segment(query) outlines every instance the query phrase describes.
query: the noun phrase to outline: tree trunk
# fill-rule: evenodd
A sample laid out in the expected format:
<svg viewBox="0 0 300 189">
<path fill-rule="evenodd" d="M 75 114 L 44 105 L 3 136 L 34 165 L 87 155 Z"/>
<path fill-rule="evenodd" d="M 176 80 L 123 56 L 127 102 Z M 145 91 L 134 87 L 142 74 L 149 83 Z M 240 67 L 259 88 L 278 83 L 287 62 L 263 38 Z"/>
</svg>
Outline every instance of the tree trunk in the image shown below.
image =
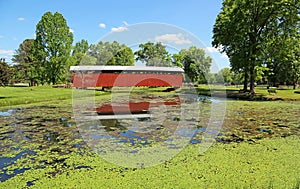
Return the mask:
<svg viewBox="0 0 300 189">
<path fill-rule="evenodd" d="M 255 77 L 254 66 L 254 61 L 256 61 L 252 59 L 251 61 L 250 72 L 250 94 L 253 95 L 255 94 L 254 89 L 254 81 Z"/>
<path fill-rule="evenodd" d="M 254 87 L 254 81 L 255 77 L 254 79 L 255 76 L 254 67 L 255 66 L 251 65 L 250 70 L 250 92 L 253 96 L 255 94 Z"/>
<path fill-rule="evenodd" d="M 293 82 L 293 91 L 294 89 L 295 91 L 298 84 L 298 79 L 294 79 Z"/>
<path fill-rule="evenodd" d="M 251 34 L 249 36 L 250 40 L 249 59 L 250 57 L 249 62 L 250 82 L 250 94 L 253 95 L 255 94 L 254 89 L 255 72 L 256 57 L 257 49 L 257 45 L 258 45 L 256 37 L 253 33 L 249 33 Z"/>
<path fill-rule="evenodd" d="M 34 80 L 31 79 L 29 83 L 30 88 L 31 87 L 34 86 Z"/>
<path fill-rule="evenodd" d="M 56 83 L 56 79 L 54 75 L 52 78 L 52 84 L 55 85 Z"/>
<path fill-rule="evenodd" d="M 247 91 L 248 79 L 248 71 L 245 67 L 244 72 L 244 84 L 243 91 L 246 92 Z"/>
</svg>

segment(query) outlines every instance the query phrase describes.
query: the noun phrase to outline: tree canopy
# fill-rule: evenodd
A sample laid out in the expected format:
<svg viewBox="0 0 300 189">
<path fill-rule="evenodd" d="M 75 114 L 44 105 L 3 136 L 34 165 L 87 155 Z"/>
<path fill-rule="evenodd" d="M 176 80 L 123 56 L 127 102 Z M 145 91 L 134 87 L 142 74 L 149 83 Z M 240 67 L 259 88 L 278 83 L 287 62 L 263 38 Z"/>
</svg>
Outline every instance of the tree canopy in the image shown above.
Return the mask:
<svg viewBox="0 0 300 189">
<path fill-rule="evenodd" d="M 19 74 L 20 78 L 17 78 L 24 82 L 28 82 L 30 86 L 34 86 L 36 83 L 38 78 L 38 74 L 36 68 L 36 63 L 34 60 L 33 47 L 34 49 L 34 39 L 25 39 L 19 46 L 19 48 L 18 48 L 13 56 L 12 61 L 18 64 L 14 67 L 16 68 Z"/>
<path fill-rule="evenodd" d="M 131 48 L 116 41 L 112 42 L 100 42 L 96 44 L 89 45 L 87 40 L 82 39 L 73 46 L 73 35 L 63 15 L 57 12 L 46 12 L 36 26 L 36 39 L 25 39 L 20 45 L 12 59 L 15 64 L 7 67 L 2 60 L 2 68 L 11 74 L 13 70 L 14 74 L 11 81 L 17 81 L 28 82 L 30 86 L 38 84 L 54 84 L 68 81 L 70 77 L 69 67 L 76 65 L 116 65 L 127 66 L 134 65 L 135 61 L 140 61 L 147 66 L 175 66 L 182 67 L 192 82 L 209 83 L 233 82 L 235 83 L 244 82 L 244 90 L 246 90 L 250 81 L 250 91 L 254 95 L 254 81 L 265 82 L 272 84 L 283 82 L 293 83 L 295 89 L 300 79 L 300 0 L 279 0 L 275 1 L 265 0 L 224 0 L 222 8 L 216 19 L 213 30 L 213 46 L 229 57 L 231 69 L 227 68 L 222 70 L 218 73 L 209 73 L 212 59 L 206 55 L 204 50 L 193 46 L 188 49 L 181 49 L 177 54 L 170 54 L 167 50 L 166 46 L 159 42 L 147 42 L 139 45 L 139 49 L 133 53 Z"/>
<path fill-rule="evenodd" d="M 96 44 L 92 44 L 88 50 L 85 57 L 84 56 L 82 64 L 89 64 L 94 65 L 92 64 L 101 65 L 118 65 L 125 66 L 134 65 L 134 55 L 131 49 L 127 46 L 123 44 L 119 44 L 119 43 L 115 41 L 111 43 L 109 42 L 103 42 L 101 41 Z"/>
<path fill-rule="evenodd" d="M 81 41 L 77 42 L 76 43 L 72 50 L 72 54 L 71 65 L 75 66 L 79 65 L 81 61 L 83 56 L 84 56 L 87 51 L 89 47 L 88 41 L 83 39 Z"/>
<path fill-rule="evenodd" d="M 175 60 L 180 62 L 183 66 L 185 72 L 189 78 L 192 82 L 196 82 L 197 81 L 202 83 L 206 83 L 206 80 L 205 75 L 209 73 L 212 61 L 212 57 L 206 56 L 205 52 L 203 49 L 193 46 L 188 49 L 183 49 L 177 54 L 173 56 Z"/>
<path fill-rule="evenodd" d="M 273 59 L 276 57 L 267 57 L 274 54 L 270 52 L 270 48 L 268 48 L 276 42 L 275 38 L 277 33 L 278 34 L 285 37 L 289 36 L 295 40 L 299 37 L 299 25 L 299 1 L 295 0 L 280 0 L 276 1 L 260 0 L 224 0 L 222 9 L 216 19 L 213 30 L 214 32 L 212 46 L 219 48 L 228 55 L 233 70 L 239 70 L 244 72 L 244 89 L 247 90 L 248 75 L 250 75 L 250 88 L 252 95 L 254 92 L 255 66 L 263 66 L 265 58 Z M 280 58 L 281 60 L 288 55 L 284 51 Z M 290 43 L 287 41 L 281 41 L 284 43 Z"/>
<path fill-rule="evenodd" d="M 11 74 L 11 71 L 9 65 L 6 63 L 4 58 L 1 58 L 0 61 L 0 86 L 7 86 L 9 83 L 10 78 Z"/>
<path fill-rule="evenodd" d="M 171 55 L 169 53 L 166 49 L 166 46 L 162 45 L 162 43 L 158 42 L 159 43 L 154 43 L 149 41 L 149 42 L 142 44 L 139 45 L 140 49 L 140 50 L 135 51 L 136 59 L 136 61 L 140 61 L 147 64 L 145 65 L 147 66 L 164 66 L 168 67 L 172 65 Z"/>
<path fill-rule="evenodd" d="M 71 33 L 66 21 L 62 14 L 55 12 L 57 13 L 46 12 L 38 23 L 36 27 L 36 38 L 34 48 L 34 57 L 38 64 L 39 73 L 40 79 L 42 83 L 49 83 L 55 84 L 60 81 L 64 79 L 63 75 L 66 70 L 66 63 L 70 55 L 71 49 L 71 45 L 73 41 L 73 34 Z"/>
</svg>

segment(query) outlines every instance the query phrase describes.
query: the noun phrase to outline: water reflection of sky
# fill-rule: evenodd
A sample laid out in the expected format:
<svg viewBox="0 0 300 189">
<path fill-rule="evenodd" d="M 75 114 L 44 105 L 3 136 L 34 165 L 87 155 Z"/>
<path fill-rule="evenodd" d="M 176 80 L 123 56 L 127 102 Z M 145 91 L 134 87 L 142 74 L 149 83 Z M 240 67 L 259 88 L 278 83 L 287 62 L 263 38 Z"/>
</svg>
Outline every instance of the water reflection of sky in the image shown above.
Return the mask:
<svg viewBox="0 0 300 189">
<path fill-rule="evenodd" d="M 89 121 L 83 124 L 93 124 L 91 125 L 100 124 L 97 126 L 90 126 L 83 128 L 84 132 L 82 133 L 88 133 L 88 139 L 93 140 L 105 139 L 114 140 L 114 144 L 121 143 L 127 143 L 133 146 L 138 145 L 149 145 L 155 142 L 169 141 L 173 140 L 170 135 L 179 135 L 176 137 L 189 138 L 190 144 L 197 144 L 201 142 L 200 137 L 197 137 L 197 134 L 202 134 L 207 131 L 205 127 L 198 127 L 198 122 L 197 115 L 201 112 L 193 112 L 194 114 L 190 112 L 188 113 L 192 115 L 183 115 L 183 110 L 185 104 L 197 104 L 197 108 L 199 102 L 208 102 L 208 107 L 210 103 L 221 103 L 222 99 L 216 99 L 208 97 L 200 96 L 193 94 L 184 94 L 169 98 L 158 97 L 130 99 L 126 104 L 126 101 L 108 103 L 104 103 L 103 105 L 96 108 L 97 116 L 96 114 L 96 119 L 89 123 Z M 178 127 L 180 123 L 190 125 L 186 127 Z M 219 130 L 209 130 L 210 133 L 215 133 Z M 128 116 L 125 120 L 126 114 L 136 117 L 132 117 Z M 114 119 L 108 119 L 110 115 Z M 89 131 L 84 128 L 93 129 Z M 98 122 L 94 121 L 99 118 Z"/>
<path fill-rule="evenodd" d="M 13 177 L 18 174 L 25 172 L 25 171 L 31 169 L 29 168 L 23 168 L 17 169 L 17 168 L 12 171 L 12 173 L 8 173 L 8 171 L 4 169 L 12 165 L 19 159 L 20 159 L 26 155 L 36 155 L 36 152 L 29 150 L 25 150 L 20 152 L 13 157 L 0 157 L 0 170 L 1 170 L 4 172 L 0 174 L 0 181 L 2 182 L 8 179 Z"/>
</svg>

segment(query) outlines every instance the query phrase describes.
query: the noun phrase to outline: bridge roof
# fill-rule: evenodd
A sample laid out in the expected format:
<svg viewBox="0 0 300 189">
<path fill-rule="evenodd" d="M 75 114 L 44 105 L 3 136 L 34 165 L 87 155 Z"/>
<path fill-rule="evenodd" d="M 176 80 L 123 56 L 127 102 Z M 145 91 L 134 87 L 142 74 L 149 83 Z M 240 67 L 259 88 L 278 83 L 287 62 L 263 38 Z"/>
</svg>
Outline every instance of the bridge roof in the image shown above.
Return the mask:
<svg viewBox="0 0 300 189">
<path fill-rule="evenodd" d="M 71 66 L 70 69 L 70 71 L 103 71 L 101 70 L 110 71 L 147 71 L 153 71 L 170 72 L 182 72 L 183 74 L 184 70 L 182 68 L 176 67 L 159 67 L 141 66 Z"/>
</svg>

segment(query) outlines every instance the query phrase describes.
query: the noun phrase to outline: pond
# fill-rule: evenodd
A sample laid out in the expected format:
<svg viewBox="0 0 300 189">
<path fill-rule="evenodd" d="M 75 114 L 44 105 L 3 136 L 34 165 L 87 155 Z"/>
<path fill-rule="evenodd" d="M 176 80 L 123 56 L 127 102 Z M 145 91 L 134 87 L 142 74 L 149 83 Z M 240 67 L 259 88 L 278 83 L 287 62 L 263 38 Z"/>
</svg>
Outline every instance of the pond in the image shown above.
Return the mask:
<svg viewBox="0 0 300 189">
<path fill-rule="evenodd" d="M 78 112 L 73 115 L 72 109 L 66 107 L 44 106 L 37 106 L 25 108 L 18 108 L 5 110 L 0 112 L 0 165 L 1 169 L 0 180 L 4 181 L 18 174 L 30 169 L 30 167 L 26 167 L 26 162 L 31 163 L 35 161 L 39 164 L 37 167 L 42 168 L 59 162 L 63 164 L 59 157 L 67 154 L 71 152 L 81 153 L 92 150 L 100 154 L 106 154 L 116 149 L 130 153 L 137 153 L 143 151 L 143 149 L 161 145 L 165 150 L 165 147 L 176 149 L 176 153 L 188 143 L 193 144 L 197 144 L 201 143 L 203 136 L 206 131 L 207 125 L 199 126 L 200 112 L 202 118 L 208 119 L 212 104 L 221 103 L 221 101 L 216 99 L 188 94 L 184 96 L 173 95 L 164 97 L 156 96 L 131 97 L 129 101 L 124 100 L 111 102 L 102 102 L 100 105 L 93 108 L 87 108 L 78 116 Z M 43 159 L 37 160 L 36 157 L 45 152 L 55 155 L 50 162 Z M 218 133 L 220 128 L 216 128 L 214 133 Z M 84 164 L 78 167 L 84 168 Z"/>
<path fill-rule="evenodd" d="M 209 161 L 215 156 L 197 156 L 204 147 L 212 142 L 218 143 L 205 154 L 214 149 L 225 149 L 222 154 L 239 148 L 244 156 L 245 152 L 238 147 L 249 144 L 249 148 L 254 149 L 263 147 L 273 153 L 278 152 L 283 153 L 281 146 L 274 143 L 266 146 L 262 145 L 265 138 L 288 138 L 292 135 L 300 137 L 299 116 L 299 102 L 260 102 L 238 101 L 200 96 L 190 94 L 178 95 L 170 93 L 169 95 L 150 95 L 146 94 L 133 96 L 128 99 L 118 98 L 113 101 L 96 99 L 95 106 L 88 107 L 83 104 L 79 107 L 49 105 L 7 109 L 0 112 L 0 179 L 3 184 L 17 182 L 29 187 L 42 182 L 44 177 L 51 179 L 59 178 L 63 175 L 73 174 L 93 174 L 94 172 L 108 174 L 113 178 L 120 172 L 130 170 L 135 172 L 136 168 L 141 168 L 162 163 L 161 167 L 173 161 L 175 167 L 179 166 L 178 162 L 185 159 L 186 154 L 179 153 L 180 158 L 175 157 L 185 146 L 190 145 L 185 149 L 193 149 L 200 152 L 188 151 L 194 154 L 187 162 L 194 162 L 192 167 L 199 170 L 198 163 L 208 157 Z M 223 107 L 226 103 L 226 119 L 222 122 L 223 110 L 213 107 Z M 294 148 L 298 147 L 300 143 L 296 143 Z M 185 169 L 186 163 L 180 165 Z M 115 171 L 105 171 L 111 169 Z"/>
<path fill-rule="evenodd" d="M 204 143 L 212 143 L 212 139 L 218 134 L 224 117 L 224 112 L 225 102 L 217 99 L 211 99 L 191 93 L 186 93 L 174 94 L 161 96 L 157 95 L 135 95 L 128 97 L 119 97 L 110 101 L 101 104 L 93 103 L 91 99 L 83 101 L 81 97 L 80 103 L 73 103 L 74 117 L 76 121 L 79 132 L 89 148 L 99 154 L 108 161 L 127 167 L 133 167 L 137 165 L 136 159 L 144 159 L 146 155 L 149 162 L 143 162 L 144 165 L 156 163 L 151 158 L 151 154 L 157 154 L 161 152 L 170 153 L 162 159 L 158 158 L 157 163 L 164 161 L 178 153 L 188 144 L 200 144 L 203 142 L 202 137 L 209 139 Z M 120 153 L 126 154 L 126 156 L 120 156 Z M 198 125 L 202 119 L 202 125 Z M 126 165 L 121 163 L 126 162 Z"/>
</svg>

